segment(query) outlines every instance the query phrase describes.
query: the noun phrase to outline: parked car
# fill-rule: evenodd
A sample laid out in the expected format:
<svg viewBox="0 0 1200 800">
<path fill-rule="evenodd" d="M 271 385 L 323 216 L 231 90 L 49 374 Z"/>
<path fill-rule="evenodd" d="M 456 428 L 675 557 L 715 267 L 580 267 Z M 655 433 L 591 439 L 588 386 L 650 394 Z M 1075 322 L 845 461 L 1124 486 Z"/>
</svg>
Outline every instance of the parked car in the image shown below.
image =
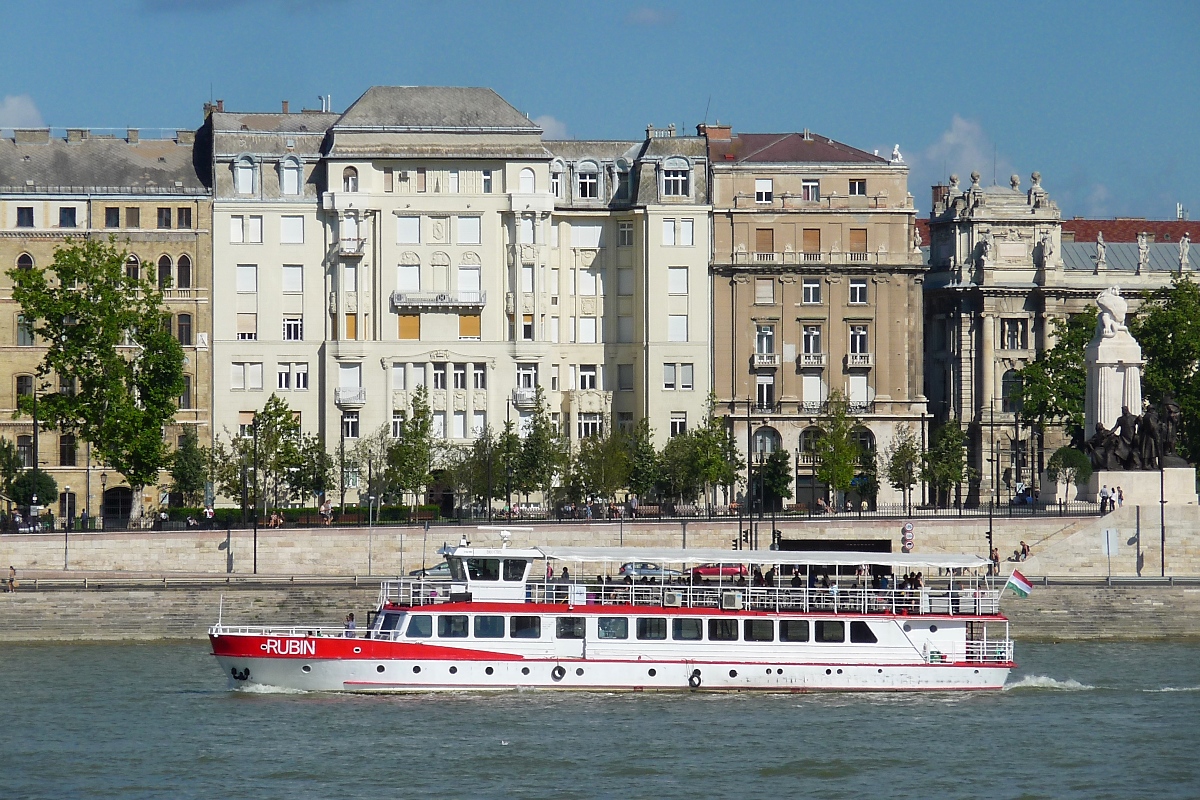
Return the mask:
<svg viewBox="0 0 1200 800">
<path fill-rule="evenodd" d="M 430 579 L 449 579 L 451 575 L 448 562 L 443 562 L 433 567 L 423 568 L 410 571 L 410 577 L 420 577 Z"/>
<path fill-rule="evenodd" d="M 722 577 L 731 577 L 746 576 L 750 573 L 745 564 L 721 564 L 709 563 L 695 566 L 691 571 L 693 578 L 700 579 L 706 579 Z"/>
<path fill-rule="evenodd" d="M 658 564 L 647 562 L 628 562 L 623 564 L 618 572 L 620 578 L 628 577 L 639 579 L 643 577 L 658 578 L 673 578 L 680 577 L 684 574 L 678 570 L 665 568 Z"/>
</svg>

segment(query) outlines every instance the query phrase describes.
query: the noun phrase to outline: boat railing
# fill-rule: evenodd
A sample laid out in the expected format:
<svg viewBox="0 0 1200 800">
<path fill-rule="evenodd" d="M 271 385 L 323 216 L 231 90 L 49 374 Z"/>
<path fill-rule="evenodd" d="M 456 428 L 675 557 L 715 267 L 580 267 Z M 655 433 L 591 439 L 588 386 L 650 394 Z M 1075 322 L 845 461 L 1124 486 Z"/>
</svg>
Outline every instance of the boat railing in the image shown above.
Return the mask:
<svg viewBox="0 0 1200 800">
<path fill-rule="evenodd" d="M 1012 640 L 967 640 L 964 647 L 942 648 L 926 644 L 923 650 L 924 661 L 931 664 L 972 662 L 979 663 L 1012 663 L 1014 653 Z"/>
<path fill-rule="evenodd" d="M 366 631 L 362 629 L 350 631 L 341 626 L 256 626 L 219 624 L 212 626 L 209 630 L 209 635 L 248 635 L 285 638 L 294 637 L 342 638 L 358 638 L 366 635 Z"/>
<path fill-rule="evenodd" d="M 538 581 L 526 583 L 525 602 L 577 605 L 597 604 L 763 611 L 881 613 L 916 615 L 932 614 L 958 616 L 997 615 L 1001 590 L 993 588 L 960 588 L 880 589 L 856 587 L 836 587 L 746 586 L 730 584 L 640 584 Z M 404 606 L 422 606 L 444 603 L 467 598 L 455 596 L 448 581 L 399 579 L 382 583 L 380 603 Z"/>
</svg>

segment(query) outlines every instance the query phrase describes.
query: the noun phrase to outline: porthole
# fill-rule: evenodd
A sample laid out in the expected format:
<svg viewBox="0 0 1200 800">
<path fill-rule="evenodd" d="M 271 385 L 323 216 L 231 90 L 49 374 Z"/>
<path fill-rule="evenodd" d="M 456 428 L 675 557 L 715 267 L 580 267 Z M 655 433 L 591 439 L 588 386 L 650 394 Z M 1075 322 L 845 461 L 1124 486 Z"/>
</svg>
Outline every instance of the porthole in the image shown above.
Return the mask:
<svg viewBox="0 0 1200 800">
<path fill-rule="evenodd" d="M 729 673 L 729 677 L 732 678 L 736 678 L 737 676 L 737 671 L 735 670 L 730 670 Z"/>
<path fill-rule="evenodd" d="M 378 673 L 383 673 L 385 670 L 385 666 L 381 664 L 376 667 Z"/>
<path fill-rule="evenodd" d="M 456 666 L 451 666 L 449 669 L 449 673 L 452 674 L 457 674 L 458 670 Z"/>
<path fill-rule="evenodd" d="M 906 632 L 910 632 L 912 629 L 910 624 L 906 623 L 905 625 L 904 623 L 903 630 Z"/>
<path fill-rule="evenodd" d="M 524 675 L 528 675 L 530 673 L 530 669 L 527 667 L 523 667 L 521 671 L 523 676 Z"/>
<path fill-rule="evenodd" d="M 938 628 L 936 624 L 934 624 L 929 626 L 929 630 L 931 633 L 935 632 L 939 629 Z"/>
<path fill-rule="evenodd" d="M 656 669 L 652 668 L 648 670 L 648 674 L 651 678 L 656 676 Z"/>
<path fill-rule="evenodd" d="M 843 674 L 843 670 L 839 668 L 837 671 L 837 674 Z"/>
<path fill-rule="evenodd" d="M 782 668 L 779 668 L 776 670 L 777 674 L 782 675 L 784 671 Z"/>
<path fill-rule="evenodd" d="M 974 674 L 979 674 L 979 670 L 977 669 L 975 669 L 974 672 Z"/>
<path fill-rule="evenodd" d="M 356 654 L 360 654 L 362 651 L 361 647 L 354 647 L 352 651 Z"/>
<path fill-rule="evenodd" d="M 309 665 L 303 665 L 301 668 L 302 672 L 306 673 L 306 674 L 311 672 L 311 666 Z"/>
<path fill-rule="evenodd" d="M 832 674 L 832 670 L 830 669 L 826 669 L 826 673 L 827 675 L 831 675 Z"/>
<path fill-rule="evenodd" d="M 414 666 L 413 669 L 413 673 L 416 674 L 421 672 L 421 667 L 419 666 Z"/>
<path fill-rule="evenodd" d="M 766 674 L 770 675 L 773 672 L 771 668 L 767 668 L 766 670 Z"/>
<path fill-rule="evenodd" d="M 485 669 L 485 674 L 490 675 L 494 674 L 494 668 L 490 666 Z"/>
<path fill-rule="evenodd" d="M 584 673 L 584 669 L 582 668 L 577 668 L 576 671 L 576 675 L 581 677 Z"/>
<path fill-rule="evenodd" d="M 878 669 L 877 672 L 880 674 L 882 674 L 883 670 L 882 669 Z"/>
</svg>

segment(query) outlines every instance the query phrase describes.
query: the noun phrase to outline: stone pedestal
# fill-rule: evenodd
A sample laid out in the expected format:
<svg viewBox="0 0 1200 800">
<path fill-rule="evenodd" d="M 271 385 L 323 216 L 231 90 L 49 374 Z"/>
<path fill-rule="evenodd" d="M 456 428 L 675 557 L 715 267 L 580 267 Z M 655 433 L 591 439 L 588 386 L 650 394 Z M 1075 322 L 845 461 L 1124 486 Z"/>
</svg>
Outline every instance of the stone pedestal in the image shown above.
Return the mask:
<svg viewBox="0 0 1200 800">
<path fill-rule="evenodd" d="M 1141 470 L 1135 471 L 1115 470 L 1111 471 L 1101 470 L 1093 472 L 1089 480 L 1086 499 L 1095 502 L 1099 502 L 1099 490 L 1102 485 L 1107 485 L 1112 492 L 1120 485 L 1124 496 L 1124 505 L 1129 506 L 1139 505 L 1144 507 L 1157 505 L 1163 497 L 1170 506 L 1189 505 L 1195 506 L 1198 502 L 1196 490 L 1196 468 L 1182 468 L 1166 468 L 1161 475 L 1159 470 Z"/>
<path fill-rule="evenodd" d="M 1136 416 L 1142 413 L 1141 379 L 1140 370 L 1143 363 L 1140 346 L 1127 330 L 1120 329 L 1108 336 L 1096 335 L 1086 348 L 1085 355 L 1088 370 L 1086 388 L 1085 411 L 1085 437 L 1090 440 L 1098 422 L 1111 431 L 1124 405 Z"/>
</svg>

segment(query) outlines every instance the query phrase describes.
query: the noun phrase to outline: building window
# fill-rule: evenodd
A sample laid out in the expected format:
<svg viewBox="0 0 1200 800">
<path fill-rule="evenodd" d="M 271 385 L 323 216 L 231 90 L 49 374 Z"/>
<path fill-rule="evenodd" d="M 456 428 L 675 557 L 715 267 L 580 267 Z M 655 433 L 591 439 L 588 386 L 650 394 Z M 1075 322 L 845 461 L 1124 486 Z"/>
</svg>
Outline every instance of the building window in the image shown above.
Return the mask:
<svg viewBox="0 0 1200 800">
<path fill-rule="evenodd" d="M 663 218 L 662 239 L 663 246 L 675 246 L 676 242 L 676 233 L 675 224 L 676 220 L 672 218 Z"/>
<path fill-rule="evenodd" d="M 819 180 L 815 179 L 804 179 L 802 182 L 802 200 L 807 201 L 816 202 L 820 200 L 820 187 Z"/>
<path fill-rule="evenodd" d="M 618 391 L 632 391 L 634 388 L 634 364 L 619 364 L 617 368 Z"/>
<path fill-rule="evenodd" d="M 480 314 L 461 314 L 459 317 L 459 338 L 462 340 L 481 340 L 481 333 L 482 323 Z"/>
<path fill-rule="evenodd" d="M 561 172 L 556 170 L 551 173 L 550 178 L 550 185 L 551 193 L 557 198 L 562 198 L 562 189 Z"/>
<path fill-rule="evenodd" d="M 177 322 L 177 338 L 182 346 L 192 346 L 192 315 L 184 313 L 178 315 Z"/>
<path fill-rule="evenodd" d="M 448 192 L 458 194 L 460 188 L 459 173 L 457 170 L 450 170 L 448 177 Z"/>
<path fill-rule="evenodd" d="M 579 370 L 579 389 L 584 390 L 593 390 L 598 388 L 597 383 L 597 369 L 596 365 L 580 365 Z"/>
<path fill-rule="evenodd" d="M 821 304 L 821 285 L 819 279 L 804 279 L 802 287 L 802 302 L 805 304 Z"/>
<path fill-rule="evenodd" d="M 755 260 L 761 262 L 771 262 L 775 261 L 774 228 L 759 228 L 755 230 Z"/>
<path fill-rule="evenodd" d="M 593 436 L 601 436 L 603 432 L 602 415 L 599 413 L 591 413 L 585 412 L 578 415 L 578 439 L 584 439 Z"/>
<path fill-rule="evenodd" d="M 852 305 L 864 305 L 868 303 L 867 292 L 867 281 L 864 279 L 851 279 L 849 282 L 849 303 Z"/>
<path fill-rule="evenodd" d="M 391 418 L 391 434 L 392 438 L 399 438 L 403 435 L 404 427 L 406 420 L 406 413 L 401 410 L 393 410 Z"/>
<path fill-rule="evenodd" d="M 688 341 L 688 317 L 685 313 L 681 315 L 668 315 L 668 341 L 673 342 L 684 342 Z"/>
<path fill-rule="evenodd" d="M 467 389 L 467 364 L 453 364 L 453 385 L 455 389 Z"/>
<path fill-rule="evenodd" d="M 17 450 L 18 458 L 23 468 L 31 468 L 34 466 L 33 455 L 33 440 L 31 435 L 17 435 Z"/>
<path fill-rule="evenodd" d="M 293 364 L 293 382 L 295 390 L 306 390 L 309 388 L 308 377 L 308 366 L 307 362 Z"/>
<path fill-rule="evenodd" d="M 16 392 L 18 397 L 25 396 L 33 396 L 34 379 L 32 375 L 18 375 L 16 378 Z"/>
<path fill-rule="evenodd" d="M 252 293 L 257 292 L 257 266 L 250 264 L 239 264 L 236 268 L 236 288 L 238 293 Z"/>
<path fill-rule="evenodd" d="M 231 367 L 231 389 L 238 390 L 248 390 L 261 391 L 263 387 L 263 366 L 261 362 L 232 362 Z"/>
<path fill-rule="evenodd" d="M 304 217 L 296 215 L 280 216 L 280 244 L 304 244 Z"/>
<path fill-rule="evenodd" d="M 769 203 L 773 202 L 773 179 L 755 179 L 755 203 Z"/>
<path fill-rule="evenodd" d="M 177 279 L 176 284 L 177 288 L 184 289 L 190 289 L 192 281 L 191 266 L 191 259 L 186 255 L 181 255 L 176 266 L 176 273 Z"/>
<path fill-rule="evenodd" d="M 868 340 L 868 327 L 865 325 L 850 325 L 850 354 L 865 354 L 870 352 Z"/>
<path fill-rule="evenodd" d="M 255 215 L 246 217 L 246 225 L 245 242 L 250 243 L 263 243 L 263 217 Z"/>
<path fill-rule="evenodd" d="M 535 174 L 533 169 L 527 167 L 520 170 L 519 177 L 519 193 L 530 194 L 536 192 L 536 187 Z"/>
<path fill-rule="evenodd" d="M 582 165 L 578 168 L 577 178 L 578 182 L 578 197 L 581 199 L 599 199 L 599 178 L 597 166 L 593 162 L 589 162 Z"/>
<path fill-rule="evenodd" d="M 1023 387 L 1023 381 L 1018 371 L 1010 369 L 1003 374 L 1001 383 L 1002 395 L 1002 411 L 1009 413 L 1015 413 L 1021 411 L 1023 406 L 1021 395 Z"/>
<path fill-rule="evenodd" d="M 16 264 L 18 269 L 25 270 L 29 270 L 33 268 L 34 264 L 33 258 L 27 253 L 23 253 L 18 256 Z"/>
<path fill-rule="evenodd" d="M 284 161 L 282 165 L 282 195 L 299 195 L 302 182 L 302 167 L 297 161 L 289 159 Z"/>
<path fill-rule="evenodd" d="M 1009 350 L 1022 350 L 1028 348 L 1028 330 L 1027 319 L 1001 319 L 1001 340 L 1003 348 Z"/>
<path fill-rule="evenodd" d="M 355 167 L 346 167 L 343 171 L 343 191 L 349 193 L 358 192 L 358 173 Z"/>
<path fill-rule="evenodd" d="M 164 290 L 170 287 L 172 278 L 172 263 L 169 256 L 163 254 L 158 261 L 157 269 L 158 283 L 158 289 Z"/>
<path fill-rule="evenodd" d="M 755 304 L 774 304 L 774 280 L 771 278 L 755 278 Z"/>
<path fill-rule="evenodd" d="M 16 342 L 17 346 L 26 347 L 32 347 L 35 343 L 33 325 L 31 321 L 27 319 L 22 315 L 18 315 L 16 327 Z"/>
<path fill-rule="evenodd" d="M 140 228 L 140 208 L 136 207 L 127 207 L 125 213 L 126 222 L 125 227 L 130 228 Z"/>
<path fill-rule="evenodd" d="M 782 441 L 780 436 L 777 431 L 769 427 L 765 427 L 757 430 L 754 435 L 754 451 L 758 454 L 769 455 L 777 451 L 782 445 Z"/>
<path fill-rule="evenodd" d="M 133 281 L 140 281 L 140 264 L 138 259 L 135 255 L 131 255 L 127 258 L 125 271 L 127 278 Z"/>
<path fill-rule="evenodd" d="M 517 380 L 517 388 L 524 389 L 534 389 L 537 385 L 537 364 L 518 364 L 516 376 Z"/>
<path fill-rule="evenodd" d="M 172 209 L 168 207 L 159 207 L 157 210 L 157 229 L 168 230 L 172 228 Z"/>
<path fill-rule="evenodd" d="M 119 207 L 105 207 L 105 228 L 111 229 L 120 227 L 120 211 Z"/>
<path fill-rule="evenodd" d="M 686 391 L 692 390 L 694 386 L 694 365 L 691 363 L 681 363 L 679 366 L 679 389 Z"/>
<path fill-rule="evenodd" d="M 487 389 L 487 369 L 486 364 L 473 364 L 473 389 Z"/>
<path fill-rule="evenodd" d="M 34 211 L 33 207 L 17 207 L 17 228 L 34 228 Z"/>
<path fill-rule="evenodd" d="M 283 322 L 283 337 L 284 341 L 303 341 L 303 317 L 284 317 Z"/>
<path fill-rule="evenodd" d="M 677 387 L 677 366 L 673 363 L 664 364 L 663 390 L 675 390 Z"/>
<path fill-rule="evenodd" d="M 685 218 L 680 220 L 679 244 L 682 246 L 694 246 L 694 219 L 690 218 Z"/>
<path fill-rule="evenodd" d="M 866 196 L 867 192 L 865 179 L 849 179 L 849 190 L 848 192 L 850 196 Z"/>
<path fill-rule="evenodd" d="M 351 439 L 355 439 L 359 438 L 359 412 L 355 411 L 347 411 L 342 413 L 342 434 L 344 438 Z"/>
<path fill-rule="evenodd" d="M 419 340 L 421 331 L 420 318 L 420 314 L 400 314 L 398 317 L 398 338 L 401 340 Z"/>
<path fill-rule="evenodd" d="M 345 339 L 350 341 L 357 340 L 357 321 L 358 317 L 356 313 L 347 313 L 344 318 L 345 330 Z"/>
<path fill-rule="evenodd" d="M 757 326 L 756 341 L 756 353 L 761 354 L 771 354 L 775 353 L 775 329 L 774 325 L 763 325 L 761 324 Z"/>
<path fill-rule="evenodd" d="M 686 295 L 688 292 L 688 267 L 668 267 L 668 293 L 672 295 Z"/>
<path fill-rule="evenodd" d="M 284 390 L 289 390 L 291 387 L 291 369 L 289 363 L 281 363 L 277 365 L 277 389 Z"/>
<path fill-rule="evenodd" d="M 237 313 L 236 318 L 237 331 L 236 331 L 237 339 L 245 341 L 257 340 L 257 313 Z"/>
<path fill-rule="evenodd" d="M 771 410 L 774 405 L 774 397 L 775 379 L 774 374 L 756 374 L 756 394 L 757 404 L 760 409 Z"/>
<path fill-rule="evenodd" d="M 254 166 L 252 161 L 247 158 L 238 160 L 234 166 L 235 188 L 236 194 L 252 194 L 254 190 Z"/>
<path fill-rule="evenodd" d="M 531 314 L 526 314 L 522 316 L 522 326 L 521 333 L 523 341 L 534 341 L 534 316 Z"/>
<path fill-rule="evenodd" d="M 666 169 L 664 172 L 664 196 L 685 197 L 689 195 L 689 178 L 690 172 L 686 169 Z"/>
<path fill-rule="evenodd" d="M 281 286 L 283 293 L 290 294 L 299 294 L 303 292 L 303 266 L 286 264 L 282 266 L 281 275 Z"/>
<path fill-rule="evenodd" d="M 493 192 L 493 175 L 492 170 L 482 170 L 482 193 L 489 194 Z"/>
<path fill-rule="evenodd" d="M 851 229 L 849 232 L 849 244 L 848 251 L 851 261 L 866 261 L 868 249 L 867 238 L 867 229 Z"/>
<path fill-rule="evenodd" d="M 618 429 L 621 433 L 630 434 L 634 432 L 634 421 L 632 412 L 617 412 L 617 421 Z"/>
<path fill-rule="evenodd" d="M 687 432 L 687 417 L 686 412 L 671 412 L 670 423 L 670 436 L 674 437 L 682 435 Z"/>
<path fill-rule="evenodd" d="M 619 247 L 628 247 L 633 245 L 633 221 L 618 221 L 618 241 L 617 243 Z"/>
<path fill-rule="evenodd" d="M 433 364 L 433 389 L 446 389 L 447 379 L 447 365 L 443 362 Z"/>
<path fill-rule="evenodd" d="M 193 398 L 192 394 L 193 384 L 193 379 L 191 375 L 184 374 L 184 388 L 179 400 L 179 407 L 182 409 L 188 409 L 193 408 Z"/>
<path fill-rule="evenodd" d="M 59 207 L 59 228 L 73 228 L 77 227 L 76 214 L 76 208 L 72 207 Z"/>
<path fill-rule="evenodd" d="M 806 354 L 818 354 L 823 352 L 821 348 L 821 325 L 803 325 L 803 352 Z"/>
</svg>

